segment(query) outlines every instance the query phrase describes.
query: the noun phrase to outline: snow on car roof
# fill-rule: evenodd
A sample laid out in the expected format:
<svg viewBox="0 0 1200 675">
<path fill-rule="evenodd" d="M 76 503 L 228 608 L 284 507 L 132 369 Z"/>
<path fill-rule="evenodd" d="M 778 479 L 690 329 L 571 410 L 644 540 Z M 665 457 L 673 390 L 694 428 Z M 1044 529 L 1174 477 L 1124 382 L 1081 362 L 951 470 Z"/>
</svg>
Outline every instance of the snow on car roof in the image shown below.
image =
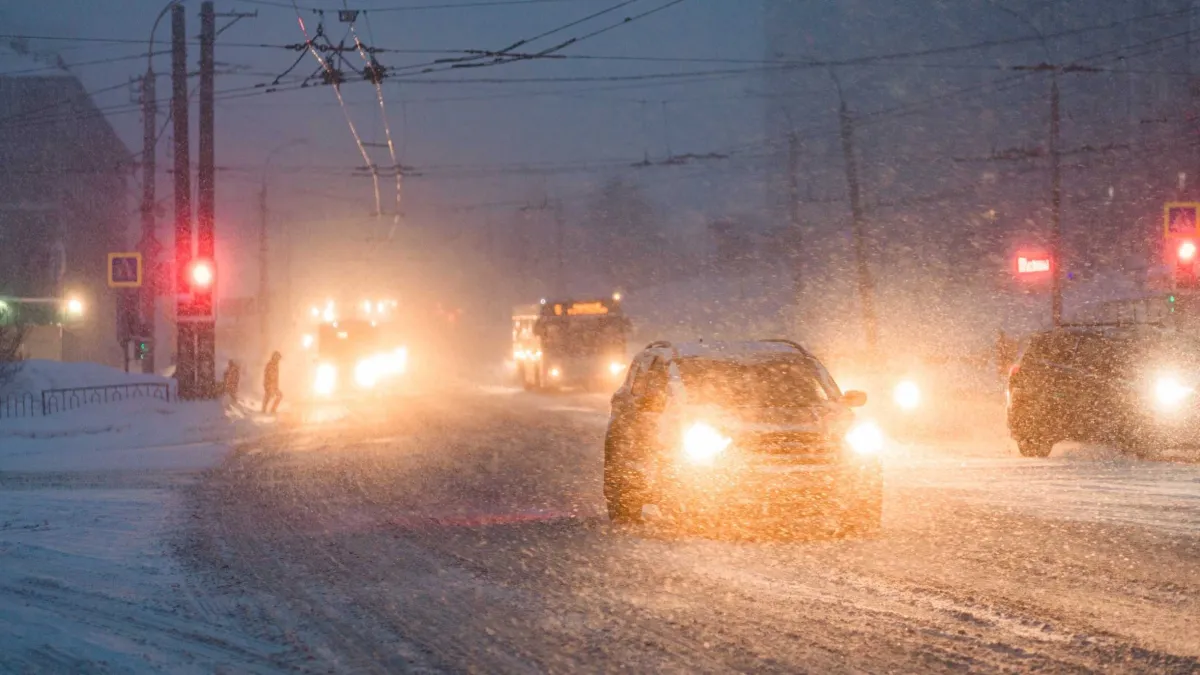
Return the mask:
<svg viewBox="0 0 1200 675">
<path fill-rule="evenodd" d="M 681 343 L 673 345 L 677 354 L 683 358 L 700 358 L 723 359 L 727 360 L 771 354 L 798 354 L 796 348 L 791 345 L 785 343 L 762 341 L 720 341 L 718 342 L 697 342 Z"/>
</svg>

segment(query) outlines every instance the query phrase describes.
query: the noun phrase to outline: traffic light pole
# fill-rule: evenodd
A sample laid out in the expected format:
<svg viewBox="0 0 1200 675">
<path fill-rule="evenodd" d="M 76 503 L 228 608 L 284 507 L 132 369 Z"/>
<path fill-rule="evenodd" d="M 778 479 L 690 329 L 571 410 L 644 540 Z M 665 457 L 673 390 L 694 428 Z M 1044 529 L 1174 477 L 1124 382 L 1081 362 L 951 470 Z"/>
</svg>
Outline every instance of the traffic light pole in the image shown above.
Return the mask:
<svg viewBox="0 0 1200 675">
<path fill-rule="evenodd" d="M 214 122 L 214 70 L 215 14 L 213 1 L 207 0 L 201 4 L 199 80 L 199 119 L 197 191 L 197 258 L 205 260 L 215 260 L 215 153 Z M 215 318 L 209 318 L 195 323 L 196 353 L 196 397 L 209 398 L 215 396 Z M 215 291 L 211 300 L 215 307 Z"/>
<path fill-rule="evenodd" d="M 156 130 L 157 112 L 155 78 L 152 68 L 148 66 L 142 85 L 144 132 L 142 160 L 142 175 L 143 187 L 141 211 L 142 230 L 140 248 L 146 268 L 151 271 L 149 284 L 145 278 L 140 289 L 140 313 L 141 336 L 153 341 L 155 330 L 155 288 L 153 278 L 158 245 L 155 234 L 156 226 L 155 212 L 156 189 Z M 151 373 L 155 372 L 154 356 L 151 350 L 144 360 L 144 368 Z"/>
<path fill-rule="evenodd" d="M 193 239 L 191 205 L 189 114 L 187 82 L 187 57 L 185 9 L 182 5 L 173 5 L 172 10 L 172 110 L 174 142 L 175 260 L 176 315 L 179 319 L 179 297 L 188 287 L 186 273 L 193 256 Z M 192 324 L 186 321 L 177 320 L 176 378 L 178 383 L 178 395 L 186 400 L 196 397 L 195 335 Z"/>
</svg>

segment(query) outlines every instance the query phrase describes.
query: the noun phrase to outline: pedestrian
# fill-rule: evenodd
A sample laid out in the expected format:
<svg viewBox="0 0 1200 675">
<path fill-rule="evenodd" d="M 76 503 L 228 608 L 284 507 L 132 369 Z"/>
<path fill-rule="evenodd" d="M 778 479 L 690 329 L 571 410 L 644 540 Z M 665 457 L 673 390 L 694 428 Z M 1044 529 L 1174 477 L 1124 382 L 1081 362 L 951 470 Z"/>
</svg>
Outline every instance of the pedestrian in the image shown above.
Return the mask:
<svg viewBox="0 0 1200 675">
<path fill-rule="evenodd" d="M 227 397 L 228 403 L 231 408 L 236 408 L 240 406 L 238 393 L 240 382 L 240 368 L 234 360 L 230 358 L 223 376 L 223 393 Z"/>
<path fill-rule="evenodd" d="M 262 408 L 263 413 L 275 413 L 281 401 L 283 396 L 279 386 L 279 365 L 281 358 L 280 352 L 274 351 L 264 371 L 264 384 L 265 396 Z"/>
</svg>

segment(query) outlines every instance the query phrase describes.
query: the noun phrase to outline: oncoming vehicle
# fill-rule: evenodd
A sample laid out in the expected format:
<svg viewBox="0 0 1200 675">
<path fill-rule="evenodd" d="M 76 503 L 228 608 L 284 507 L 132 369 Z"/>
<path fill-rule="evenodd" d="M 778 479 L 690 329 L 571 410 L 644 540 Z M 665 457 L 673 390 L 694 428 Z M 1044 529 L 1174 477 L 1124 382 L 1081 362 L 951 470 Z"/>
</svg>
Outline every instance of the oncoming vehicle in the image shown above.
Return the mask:
<svg viewBox="0 0 1200 675">
<path fill-rule="evenodd" d="M 314 357 L 311 381 L 313 394 L 318 398 L 343 397 L 389 387 L 408 370 L 408 355 L 406 347 L 389 341 L 387 331 L 375 321 L 360 319 L 324 322 L 319 325 L 313 344 Z"/>
<path fill-rule="evenodd" d="M 536 306 L 515 308 L 513 316 L 513 351 L 517 379 L 526 389 L 551 389 L 576 386 L 591 390 L 612 390 L 624 376 L 627 344 L 630 323 L 622 312 L 619 294 L 610 299 L 544 301 Z"/>
<path fill-rule="evenodd" d="M 768 519 L 789 527 L 804 516 L 832 517 L 841 533 L 865 533 L 879 528 L 882 508 L 881 454 L 885 438 L 872 422 L 857 420 L 851 409 L 867 402 L 863 392 L 842 392 L 818 359 L 794 342 L 769 340 L 743 343 L 652 343 L 635 358 L 623 386 L 615 393 L 605 443 L 604 489 L 610 518 L 618 524 L 638 520 L 645 505 L 655 505 L 661 513 L 685 521 L 737 524 Z"/>
<path fill-rule="evenodd" d="M 1007 390 L 1007 414 L 1009 430 L 1022 456 L 1047 457 L 1057 442 L 1070 440 L 1111 442 L 1140 457 L 1165 447 L 1195 446 L 1200 439 L 1200 403 L 1195 395 L 1200 383 L 1200 341 L 1191 334 L 1159 323 L 1092 322 L 1065 326 L 1031 336 L 1010 372 Z"/>
</svg>

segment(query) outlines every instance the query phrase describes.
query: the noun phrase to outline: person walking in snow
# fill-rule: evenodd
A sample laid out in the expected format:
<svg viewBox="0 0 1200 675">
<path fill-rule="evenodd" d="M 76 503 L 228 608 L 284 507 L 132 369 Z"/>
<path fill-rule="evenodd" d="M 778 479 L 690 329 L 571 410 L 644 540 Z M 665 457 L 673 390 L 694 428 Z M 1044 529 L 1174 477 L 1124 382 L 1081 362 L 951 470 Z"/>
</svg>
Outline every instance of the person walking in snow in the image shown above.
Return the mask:
<svg viewBox="0 0 1200 675">
<path fill-rule="evenodd" d="M 281 353 L 275 350 L 265 368 L 264 375 L 264 381 L 265 397 L 263 401 L 262 412 L 275 414 L 283 396 L 279 386 L 279 364 L 281 360 Z"/>
<path fill-rule="evenodd" d="M 227 398 L 230 407 L 236 408 L 240 406 L 238 395 L 240 380 L 240 368 L 234 360 L 230 358 L 223 376 L 223 392 Z"/>
</svg>

